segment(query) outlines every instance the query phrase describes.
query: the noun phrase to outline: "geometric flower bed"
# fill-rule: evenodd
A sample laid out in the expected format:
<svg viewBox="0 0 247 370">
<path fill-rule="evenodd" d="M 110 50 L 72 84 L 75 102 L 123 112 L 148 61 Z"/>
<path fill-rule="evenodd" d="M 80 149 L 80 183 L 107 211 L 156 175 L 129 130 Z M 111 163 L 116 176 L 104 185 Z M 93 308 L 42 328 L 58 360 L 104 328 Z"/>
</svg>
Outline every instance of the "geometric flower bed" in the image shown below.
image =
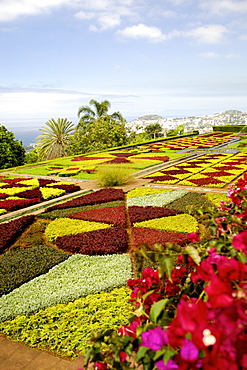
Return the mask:
<svg viewBox="0 0 247 370">
<path fill-rule="evenodd" d="M 215 187 L 225 187 L 227 184 L 243 174 L 247 169 L 246 161 L 247 155 L 242 153 L 236 154 L 209 154 L 201 156 L 195 159 L 190 160 L 164 170 L 145 176 L 145 178 L 152 179 L 152 182 L 157 183 L 162 183 L 183 185 L 190 186 Z"/>
<path fill-rule="evenodd" d="M 77 354 L 84 353 L 92 336 L 102 331 L 114 328 L 118 330 L 120 323 L 127 324 L 132 310 L 132 306 L 129 301 L 129 289 L 125 287 L 115 289 L 110 292 L 95 294 L 80 298 L 68 304 L 60 304 L 40 311 L 30 316 L 21 315 L 10 321 L 6 321 L 0 324 L 0 331 L 10 336 L 16 341 L 23 341 L 28 345 L 32 347 L 37 347 L 42 350 L 52 351 L 61 356 L 65 356 L 76 357 Z"/>
<path fill-rule="evenodd" d="M 104 299 L 104 295 L 116 288 L 121 289 L 132 276 L 132 267 L 129 252 L 140 243 L 147 243 L 151 246 L 157 243 L 164 244 L 171 241 L 185 247 L 189 241 L 188 232 L 198 232 L 198 226 L 195 219 L 181 210 L 174 210 L 170 204 L 186 197 L 189 191 L 166 191 L 162 189 L 138 188 L 125 195 L 122 190 L 111 188 L 92 192 L 71 200 L 48 208 L 47 212 L 35 217 L 46 224 L 45 236 L 53 243 L 49 246 L 32 247 L 25 249 L 11 249 L 3 258 L 6 268 L 0 271 L 0 281 L 2 272 L 9 275 L 14 266 L 14 276 L 4 281 L 13 281 L 0 298 L 0 331 L 17 340 L 22 340 L 33 347 L 48 348 L 58 354 L 68 355 L 72 357 L 85 352 L 87 340 L 92 334 L 102 330 L 103 323 L 98 313 L 91 321 L 101 322 L 94 327 L 82 319 L 75 322 L 73 317 L 68 322 L 66 312 L 71 316 L 78 318 L 86 314 L 87 306 L 76 306 L 76 300 L 86 298 L 93 294 L 89 300 Z M 118 327 L 122 321 L 128 317 L 129 308 L 120 313 L 121 308 L 116 311 L 120 320 L 111 318 L 114 304 L 111 297 L 109 305 L 105 310 L 109 310 L 109 324 L 106 319 L 104 325 Z M 119 304 L 125 307 L 128 301 L 124 299 Z M 68 344 L 64 337 L 68 333 L 70 339 Z M 55 340 L 53 330 L 59 333 Z M 72 315 L 72 304 L 76 309 Z M 184 199 L 184 211 L 187 206 Z M 9 224 L 5 223 L 0 226 L 5 227 Z M 46 326 L 49 319 L 50 327 Z M 66 328 L 71 324 L 73 328 Z"/>
<path fill-rule="evenodd" d="M 125 285 L 127 280 L 131 278 L 131 262 L 128 254 L 117 254 L 109 256 L 89 256 L 76 254 L 70 257 L 49 270 L 46 274 L 37 277 L 15 289 L 8 294 L 4 295 L 0 298 L 0 321 L 12 319 L 19 315 L 29 315 L 38 311 L 61 303 L 66 304 L 77 299 L 88 295 L 111 290 Z"/>
<path fill-rule="evenodd" d="M 80 190 L 79 186 L 72 183 L 64 183 L 53 180 L 41 179 L 13 178 L 9 178 L 5 176 L 0 176 L 0 209 L 5 210 L 5 214 L 8 211 L 12 211 L 20 209 L 51 199 L 58 197 L 65 194 L 75 192 Z"/>
<path fill-rule="evenodd" d="M 200 149 L 206 148 L 210 148 L 217 145 L 225 143 L 232 140 L 233 134 L 225 133 L 213 132 L 215 133 L 210 133 L 196 136 L 174 139 L 167 141 L 140 146 L 138 148 L 139 151 L 145 151 L 149 150 L 156 151 L 164 151 L 168 149 L 173 150 L 180 150 L 188 148 L 196 148 Z"/>
</svg>

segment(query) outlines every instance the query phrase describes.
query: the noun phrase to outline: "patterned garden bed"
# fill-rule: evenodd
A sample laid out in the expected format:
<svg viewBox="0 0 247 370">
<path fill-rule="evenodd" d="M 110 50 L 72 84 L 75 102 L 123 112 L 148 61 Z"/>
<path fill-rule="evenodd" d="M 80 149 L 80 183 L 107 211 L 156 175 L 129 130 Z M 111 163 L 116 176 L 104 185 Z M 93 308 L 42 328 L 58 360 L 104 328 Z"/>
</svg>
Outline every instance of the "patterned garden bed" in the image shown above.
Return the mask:
<svg viewBox="0 0 247 370">
<path fill-rule="evenodd" d="M 188 186 L 217 187 L 221 188 L 224 187 L 247 171 L 247 163 L 246 165 L 247 155 L 243 153 L 233 154 L 222 154 L 207 154 L 191 160 L 146 176 L 144 177 L 151 179 L 153 183 L 185 185 Z"/>
<path fill-rule="evenodd" d="M 130 253 L 141 243 L 147 243 L 151 246 L 157 243 L 164 245 L 168 242 L 174 242 L 183 247 L 189 242 L 188 233 L 198 231 L 198 225 L 195 219 L 186 212 L 186 205 L 202 203 L 213 204 L 204 194 L 194 196 L 186 191 L 168 191 L 160 189 L 137 188 L 125 194 L 121 190 L 108 188 L 93 192 L 49 208 L 47 212 L 35 217 L 36 223 L 45 221 L 45 229 L 42 245 L 37 247 L 36 241 L 25 249 L 25 241 L 30 239 L 29 233 L 32 229 L 28 225 L 34 221 L 34 217 L 27 219 L 23 217 L 8 224 L 9 241 L 2 251 L 9 247 L 9 252 L 3 255 L 0 271 L 4 276 L 3 294 L 0 298 L 0 331 L 17 340 L 25 341 L 29 346 L 52 350 L 56 354 L 74 357 L 86 349 L 88 340 L 93 333 L 112 327 L 116 328 L 128 318 L 131 308 L 128 302 L 128 290 L 125 286 L 128 279 L 132 277 L 132 267 Z M 176 209 L 176 201 L 183 202 L 183 210 Z M 89 301 L 98 309 L 96 314 Z M 14 234 L 15 226 L 19 233 Z M 25 234 L 19 235 L 26 228 Z M 6 224 L 1 224 L 3 230 Z M 90 321 L 88 314 L 92 315 Z M 18 221 L 18 226 L 13 224 Z M 103 312 L 100 307 L 105 307 Z M 13 242 L 19 236 L 18 241 Z"/>
</svg>

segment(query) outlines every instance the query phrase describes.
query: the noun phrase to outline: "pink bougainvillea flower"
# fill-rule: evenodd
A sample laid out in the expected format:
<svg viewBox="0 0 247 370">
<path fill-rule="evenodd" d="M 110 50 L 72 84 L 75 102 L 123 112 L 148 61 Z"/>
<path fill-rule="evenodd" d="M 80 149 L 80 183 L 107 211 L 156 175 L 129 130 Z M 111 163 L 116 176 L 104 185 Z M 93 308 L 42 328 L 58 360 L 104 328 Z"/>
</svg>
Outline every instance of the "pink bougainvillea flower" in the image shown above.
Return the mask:
<svg viewBox="0 0 247 370">
<path fill-rule="evenodd" d="M 200 238 L 198 234 L 194 232 L 190 232 L 192 233 L 188 233 L 187 236 L 191 242 L 196 242 L 200 241 Z"/>
<path fill-rule="evenodd" d="M 94 370 L 107 370 L 107 364 L 102 362 L 95 362 L 94 368 L 96 369 Z"/>
<path fill-rule="evenodd" d="M 142 346 L 147 347 L 154 351 L 156 351 L 160 350 L 163 346 L 168 344 L 168 337 L 166 332 L 159 326 L 156 327 L 156 328 L 148 330 L 147 332 L 143 332 L 141 336 L 142 340 Z"/>
<path fill-rule="evenodd" d="M 125 362 L 127 357 L 127 353 L 123 352 L 121 352 L 120 351 L 119 356 L 121 362 Z"/>
<path fill-rule="evenodd" d="M 185 339 L 180 351 L 180 356 L 181 354 L 182 359 L 189 361 L 194 361 L 198 358 L 199 354 L 199 351 L 195 344 L 186 338 L 187 339 Z"/>
<path fill-rule="evenodd" d="M 161 370 L 175 370 L 179 368 L 179 366 L 171 359 L 165 364 L 164 360 L 157 361 L 155 364 L 158 369 Z"/>
<path fill-rule="evenodd" d="M 233 302 L 234 300 L 232 296 L 233 291 L 231 283 L 228 281 L 224 281 L 224 282 L 216 275 L 211 278 L 210 284 L 205 287 L 205 290 L 208 295 L 209 299 L 209 301 L 212 305 L 214 307 L 226 307 L 230 306 Z"/>
<path fill-rule="evenodd" d="M 247 230 L 238 234 L 233 237 L 232 244 L 235 249 L 243 251 L 247 256 Z"/>
</svg>

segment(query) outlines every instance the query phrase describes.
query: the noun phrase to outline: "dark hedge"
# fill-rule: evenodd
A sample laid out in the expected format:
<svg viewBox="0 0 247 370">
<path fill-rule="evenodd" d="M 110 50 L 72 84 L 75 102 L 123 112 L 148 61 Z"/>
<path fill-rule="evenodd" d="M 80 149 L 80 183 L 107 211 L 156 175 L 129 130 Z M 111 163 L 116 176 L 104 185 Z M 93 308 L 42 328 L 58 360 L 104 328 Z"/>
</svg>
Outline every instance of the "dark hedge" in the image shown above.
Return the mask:
<svg viewBox="0 0 247 370">
<path fill-rule="evenodd" d="M 132 232 L 134 248 L 135 247 L 142 243 L 146 243 L 150 245 L 151 246 L 155 244 L 160 244 L 165 245 L 166 242 L 169 242 L 176 243 L 182 246 L 183 246 L 190 241 L 189 240 L 187 236 L 187 234 L 168 232 L 169 231 L 157 230 L 148 228 L 138 227 L 133 227 Z"/>
<path fill-rule="evenodd" d="M 3 252 L 3 250 L 10 246 L 16 239 L 25 229 L 28 226 L 34 221 L 35 217 L 34 215 L 27 215 L 29 216 L 24 216 L 22 217 L 9 222 L 1 223 L 0 226 L 0 252 Z"/>
<path fill-rule="evenodd" d="M 48 219 L 54 220 L 53 219 L 66 217 L 73 214 L 83 211 L 94 209 L 98 209 L 108 207 L 117 207 L 125 204 L 124 203 L 123 201 L 111 201 L 113 202 L 108 202 L 100 204 L 83 206 L 79 207 L 75 207 L 58 210 L 54 210 L 50 212 L 45 212 L 36 216 L 39 218 L 43 218 Z"/>
<path fill-rule="evenodd" d="M 35 277 L 48 272 L 50 268 L 67 259 L 70 255 L 61 251 L 56 250 L 56 249 L 46 245 L 43 245 L 35 247 L 17 250 L 13 250 L 6 253 L 0 260 L 0 296 L 7 294 L 14 289 L 31 280 Z"/>
<path fill-rule="evenodd" d="M 126 230 L 123 228 L 113 227 L 115 228 L 97 230 L 95 231 L 73 235 L 61 237 L 56 238 L 56 245 L 61 249 L 66 251 L 70 253 L 77 253 L 89 255 L 102 255 L 120 253 L 125 253 L 128 248 L 128 238 Z"/>
<path fill-rule="evenodd" d="M 143 207 L 139 206 L 130 206 L 128 209 L 129 216 L 131 225 L 135 224 L 134 223 L 152 219 L 157 218 L 165 217 L 183 213 L 182 211 L 170 209 L 163 207 L 159 207 L 147 206 Z"/>
<path fill-rule="evenodd" d="M 191 192 L 174 201 L 167 205 L 165 206 L 170 209 L 175 209 L 179 211 L 181 211 L 185 213 L 187 212 L 187 206 L 193 205 L 201 207 L 201 206 L 212 207 L 212 205 L 202 194 L 194 192 Z"/>
<path fill-rule="evenodd" d="M 102 189 L 79 197 L 69 201 L 47 208 L 47 211 L 51 211 L 57 209 L 61 209 L 73 207 L 76 207 L 84 205 L 92 205 L 100 203 L 105 203 L 110 201 L 119 200 L 123 200 L 124 198 L 124 193 L 122 189 L 108 188 L 104 189 Z"/>
</svg>

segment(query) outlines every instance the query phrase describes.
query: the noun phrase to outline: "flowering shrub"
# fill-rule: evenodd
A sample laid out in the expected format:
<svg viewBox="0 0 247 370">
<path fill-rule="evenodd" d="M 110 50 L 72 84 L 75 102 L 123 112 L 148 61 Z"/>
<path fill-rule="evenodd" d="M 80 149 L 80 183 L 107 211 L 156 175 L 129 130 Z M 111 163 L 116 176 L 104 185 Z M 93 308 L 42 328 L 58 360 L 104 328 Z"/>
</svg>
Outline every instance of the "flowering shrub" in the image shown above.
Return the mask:
<svg viewBox="0 0 247 370">
<path fill-rule="evenodd" d="M 76 253 L 83 254 L 91 256 L 96 255 L 103 255 L 119 253 L 125 253 L 128 248 L 128 239 L 126 230 L 123 228 L 115 227 L 110 229 L 103 229 L 81 234 L 59 237 L 56 240 L 56 245 L 61 249 L 70 253 Z"/>
<path fill-rule="evenodd" d="M 224 369 L 242 370 L 247 369 L 247 256 L 247 174 L 228 190 L 229 203 L 222 201 L 219 208 L 198 208 L 190 211 L 199 222 L 203 222 L 211 229 L 211 237 L 207 240 L 200 240 L 198 234 L 192 233 L 188 234 L 191 244 L 182 249 L 176 244 L 170 246 L 170 254 L 161 245 L 157 245 L 152 249 L 143 248 L 138 251 L 140 255 L 145 256 L 151 260 L 156 256 L 159 261 L 159 267 L 157 271 L 149 267 L 142 272 L 142 277 L 136 280 L 129 280 L 128 284 L 132 291 L 131 298 L 135 304 L 134 314 L 128 325 L 123 325 L 118 331 L 119 336 L 112 332 L 107 332 L 108 338 L 101 334 L 92 340 L 93 346 L 89 351 L 86 358 L 86 364 L 90 360 L 95 362 L 95 368 L 110 369 L 124 369 L 141 367 L 145 370 L 157 369 L 162 370 L 170 370 L 174 369 L 191 370 L 201 369 L 205 370 Z M 100 351 L 98 346 L 102 343 L 111 345 L 112 351 L 104 352 L 103 347 Z M 177 264 L 174 269 L 173 261 L 177 254 Z"/>
</svg>

